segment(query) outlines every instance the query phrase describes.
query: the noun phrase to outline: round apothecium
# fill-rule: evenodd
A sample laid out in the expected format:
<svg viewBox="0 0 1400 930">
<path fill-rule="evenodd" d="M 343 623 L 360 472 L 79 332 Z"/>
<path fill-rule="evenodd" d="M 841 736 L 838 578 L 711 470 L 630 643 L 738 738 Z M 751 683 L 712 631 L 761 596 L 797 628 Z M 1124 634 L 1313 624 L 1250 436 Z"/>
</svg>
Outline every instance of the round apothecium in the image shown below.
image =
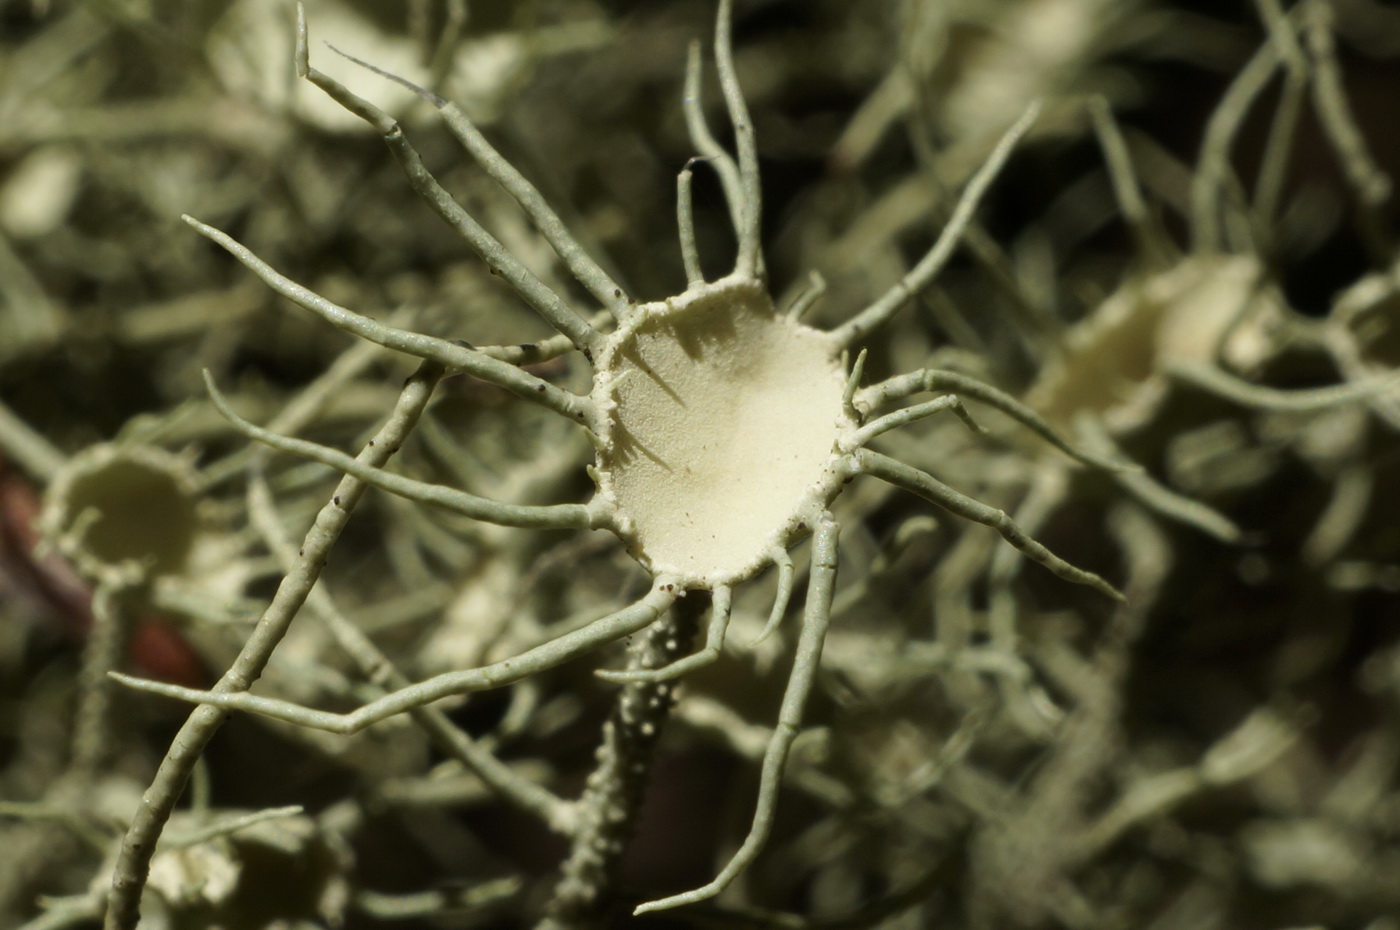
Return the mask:
<svg viewBox="0 0 1400 930">
<path fill-rule="evenodd" d="M 68 461 L 46 492 L 42 520 L 44 533 L 84 576 L 91 578 L 125 565 L 138 564 L 150 575 L 179 573 L 186 565 L 200 529 L 196 472 L 189 459 L 156 447 L 110 443 L 93 446 Z"/>
<path fill-rule="evenodd" d="M 634 320 L 614 333 L 596 361 L 593 400 L 603 415 L 595 480 L 616 507 L 618 527 L 635 557 L 655 573 L 675 574 L 693 586 L 733 585 L 771 564 L 770 552 L 808 534 L 814 514 L 835 492 L 842 477 L 832 459 L 833 447 L 843 431 L 854 426 L 843 405 L 844 375 L 837 347 L 829 335 L 777 313 L 760 282 L 731 277 L 665 301 L 641 306 Z"/>
</svg>

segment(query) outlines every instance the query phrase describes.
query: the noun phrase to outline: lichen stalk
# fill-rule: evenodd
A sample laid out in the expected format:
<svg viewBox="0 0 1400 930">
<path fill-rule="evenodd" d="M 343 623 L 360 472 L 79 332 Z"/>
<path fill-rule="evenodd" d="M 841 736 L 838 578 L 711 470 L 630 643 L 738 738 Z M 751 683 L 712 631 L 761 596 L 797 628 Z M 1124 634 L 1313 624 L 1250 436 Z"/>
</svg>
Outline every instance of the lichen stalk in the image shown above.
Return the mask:
<svg viewBox="0 0 1400 930">
<path fill-rule="evenodd" d="M 93 629 L 83 655 L 80 702 L 74 725 L 72 771 L 84 776 L 96 775 L 108 759 L 116 731 L 113 727 L 113 683 L 107 674 L 119 667 L 126 650 L 134 618 L 134 603 L 142 593 L 144 573 L 138 565 L 133 564 L 120 568 L 114 568 L 97 584 L 93 599 Z"/>
<path fill-rule="evenodd" d="M 674 704 L 675 681 L 633 681 L 619 691 L 596 755 L 598 762 L 576 807 L 577 824 L 571 849 L 539 930 L 581 930 L 599 925 L 613 908 L 620 861 L 635 825 L 650 774 L 654 748 Z M 626 670 L 633 673 L 665 667 L 689 653 L 710 598 L 704 591 L 695 591 L 677 602 L 667 614 L 639 636 L 629 650 Z"/>
</svg>

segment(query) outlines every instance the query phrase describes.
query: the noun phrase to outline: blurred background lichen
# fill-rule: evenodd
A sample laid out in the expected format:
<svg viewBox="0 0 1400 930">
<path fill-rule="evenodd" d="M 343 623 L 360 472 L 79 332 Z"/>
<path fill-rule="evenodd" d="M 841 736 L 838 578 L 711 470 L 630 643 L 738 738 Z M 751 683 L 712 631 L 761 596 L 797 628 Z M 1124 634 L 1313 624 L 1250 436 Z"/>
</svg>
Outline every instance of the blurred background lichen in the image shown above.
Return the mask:
<svg viewBox="0 0 1400 930">
<path fill-rule="evenodd" d="M 1046 111 L 999 178 L 952 263 L 871 349 L 868 381 L 938 361 L 1011 391 L 1083 443 L 1140 461 L 1142 473 L 1096 474 L 1024 442 L 988 410 L 989 438 L 934 420 L 886 439 L 898 456 L 1013 514 L 1056 551 L 1123 586 L 1131 604 L 1119 609 L 1024 562 L 995 535 L 871 483 L 841 497 L 842 565 L 832 632 L 765 855 L 715 902 L 633 920 L 631 904 L 708 881 L 742 835 L 797 628 L 748 649 L 772 599 L 762 584 L 735 596 L 733 645 L 717 664 L 684 681 L 623 866 L 582 926 L 1227 928 L 1400 927 L 1400 399 L 1384 380 L 1400 363 L 1400 269 L 1392 179 L 1399 171 L 1400 10 L 1374 0 L 1208 2 L 1117 0 L 738 0 L 736 62 L 758 133 L 768 280 L 790 300 L 820 271 L 827 289 L 809 319 L 833 327 L 900 280 L 942 229 L 960 189 L 1027 104 L 1043 97 Z M 187 212 L 230 232 L 269 263 L 331 299 L 404 327 L 478 345 L 528 343 L 549 332 L 411 193 L 378 136 L 295 78 L 291 5 L 275 0 L 0 0 L 0 927 L 99 926 L 120 838 L 188 708 L 114 687 L 110 669 L 208 687 L 236 655 L 338 475 L 251 447 L 212 408 L 199 373 L 209 368 L 243 416 L 338 448 L 358 449 L 393 407 L 410 364 L 301 315 L 178 218 Z M 235 715 L 210 744 L 152 862 L 143 927 L 537 926 L 555 898 L 568 842 L 520 793 L 501 795 L 407 719 L 343 738 Z M 687 44 L 712 32 L 711 0 L 315 0 L 306 6 L 315 37 L 457 100 L 639 300 L 676 294 L 686 281 L 675 233 L 675 174 L 693 154 L 680 104 Z M 334 549 L 315 600 L 271 661 L 267 693 L 320 707 L 353 708 L 380 692 L 345 646 L 361 635 L 412 679 L 508 656 L 638 596 L 648 581 L 611 535 L 503 531 L 371 492 Z M 400 455 L 405 473 L 515 502 L 578 501 L 589 488 L 585 437 L 494 387 L 451 378 Z M 520 782 L 571 799 L 584 790 L 617 691 L 582 661 L 445 707 L 447 720 Z M 413 95 L 348 66 L 335 74 L 399 118 L 441 182 L 546 282 L 569 290 L 545 242 Z M 707 266 L 734 248 L 719 183 L 696 168 L 696 224 Z M 584 384 L 583 366 L 555 359 L 530 370 L 558 384 Z"/>
</svg>

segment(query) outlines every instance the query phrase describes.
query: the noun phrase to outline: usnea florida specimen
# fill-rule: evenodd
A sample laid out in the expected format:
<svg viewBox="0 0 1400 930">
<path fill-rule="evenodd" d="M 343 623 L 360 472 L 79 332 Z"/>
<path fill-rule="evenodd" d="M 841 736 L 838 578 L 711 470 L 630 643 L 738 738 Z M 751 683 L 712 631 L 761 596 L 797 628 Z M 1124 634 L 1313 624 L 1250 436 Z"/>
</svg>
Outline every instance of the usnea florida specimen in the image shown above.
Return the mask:
<svg viewBox="0 0 1400 930">
<path fill-rule="evenodd" d="M 951 412 L 976 429 L 960 398 L 971 398 L 1002 411 L 1075 459 L 1114 470 L 1124 466 L 1071 447 L 1029 408 L 988 385 L 952 372 L 926 368 L 863 387 L 860 340 L 889 321 L 941 269 L 990 183 L 1036 117 L 1032 109 L 1010 129 L 968 185 L 945 230 L 925 256 L 889 292 L 833 330 L 818 330 L 799 320 L 815 292 L 779 313 L 767 292 L 760 249 L 760 187 L 753 130 L 735 73 L 730 36 L 731 0 L 720 0 L 715 35 L 716 66 L 738 153 L 732 157 L 712 137 L 700 108 L 698 51 L 693 48 L 687 75 L 685 112 L 693 144 L 720 177 L 738 243 L 734 270 L 717 281 L 704 280 L 691 218 L 689 166 L 678 176 L 678 225 L 687 285 L 681 295 L 639 305 L 583 250 L 533 185 L 499 155 L 457 106 L 408 84 L 436 107 L 470 156 L 513 196 L 570 271 L 605 311 L 592 319 L 578 312 L 513 257 L 436 182 L 393 117 L 309 65 L 304 17 L 298 16 L 297 71 L 380 132 L 416 191 L 559 335 L 535 345 L 480 349 L 386 326 L 329 301 L 283 276 L 225 234 L 188 217 L 191 226 L 224 248 L 279 293 L 349 333 L 424 360 L 386 430 L 392 442 L 356 456 L 270 432 L 236 417 L 210 380 L 212 398 L 240 431 L 257 441 L 344 471 L 343 487 L 368 485 L 500 526 L 605 530 L 616 535 L 652 579 L 649 593 L 628 606 L 507 660 L 444 674 L 403 687 L 344 715 L 247 693 L 277 641 L 308 590 L 334 535 L 308 536 L 301 575 L 291 572 L 236 666 L 211 690 L 201 691 L 119 676 L 130 686 L 204 705 L 182 732 L 157 777 L 173 783 L 227 709 L 244 711 L 344 735 L 454 695 L 509 685 L 648 627 L 690 591 L 710 592 L 714 601 L 702 649 L 661 667 L 599 673 L 627 684 L 663 682 L 717 659 L 724 645 L 733 588 L 773 567 L 779 580 L 765 635 L 784 617 L 796 572 L 788 550 L 812 536 L 811 567 L 800 635 L 776 726 L 763 758 L 756 813 L 744 843 L 716 878 L 699 889 L 641 904 L 637 912 L 675 907 L 717 895 L 759 854 L 770 830 L 780 779 L 818 665 L 831 612 L 839 528 L 829 508 L 846 483 L 859 476 L 876 477 L 1000 533 L 1011 545 L 1064 578 L 1120 598 L 1110 583 L 1061 559 L 1025 533 L 1003 512 L 962 495 L 927 473 L 869 448 L 882 433 L 936 413 Z M 579 424 L 593 440 L 595 493 L 588 503 L 521 507 L 392 474 L 380 467 L 415 422 L 439 378 L 466 372 Z M 159 829 L 159 805 L 175 803 L 153 788 L 129 835 L 116 871 L 109 927 L 133 921 L 145 857 Z M 591 392 L 581 396 L 534 376 L 520 364 L 579 351 L 593 365 Z M 338 492 L 317 521 L 338 533 L 350 500 Z M 940 393 L 934 400 L 905 404 L 921 393 Z"/>
</svg>

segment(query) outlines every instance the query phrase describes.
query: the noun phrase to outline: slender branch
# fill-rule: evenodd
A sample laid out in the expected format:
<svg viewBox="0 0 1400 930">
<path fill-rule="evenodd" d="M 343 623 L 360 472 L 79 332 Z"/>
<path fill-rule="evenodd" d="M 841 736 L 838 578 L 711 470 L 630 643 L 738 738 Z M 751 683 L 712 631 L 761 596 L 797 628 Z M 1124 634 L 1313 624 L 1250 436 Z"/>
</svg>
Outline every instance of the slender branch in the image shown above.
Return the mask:
<svg viewBox="0 0 1400 930">
<path fill-rule="evenodd" d="M 465 345 L 388 326 L 340 306 L 277 272 L 240 243 L 221 231 L 187 215 L 182 217 L 194 229 L 223 248 L 277 292 L 344 331 L 382 346 L 439 364 L 450 372 L 461 371 L 486 381 L 592 428 L 596 425 L 594 411 L 588 399 L 581 397 L 525 372 L 513 365 L 476 351 Z"/>
<path fill-rule="evenodd" d="M 556 832 L 567 834 L 572 831 L 575 820 L 573 806 L 543 787 L 517 773 L 451 721 L 439 708 L 423 707 L 408 712 L 414 721 L 442 751 L 453 758 L 495 792 L 520 808 L 531 812 Z M 310 594 L 308 604 L 329 631 L 339 647 L 350 657 L 366 680 L 376 687 L 388 691 L 407 687 L 412 681 L 401 672 L 367 635 L 341 612 L 325 586 L 317 586 Z M 297 554 L 282 532 L 280 521 L 276 519 L 272 492 L 259 468 L 249 483 L 250 514 L 269 547 L 288 571 Z"/>
<path fill-rule="evenodd" d="M 459 106 L 399 76 L 388 72 L 331 46 L 332 50 L 363 68 L 405 87 L 438 109 L 452 134 L 475 161 L 508 192 L 526 213 L 575 278 L 601 303 L 619 319 L 627 313 L 630 298 L 576 240 L 536 187 L 494 148 Z"/>
<path fill-rule="evenodd" d="M 1237 544 L 1245 538 L 1239 526 L 1219 511 L 1206 504 L 1170 489 L 1145 471 L 1113 475 L 1114 480 L 1135 499 L 1158 514 L 1179 523 L 1190 526 L 1226 543 Z"/>
<path fill-rule="evenodd" d="M 697 159 L 689 159 L 677 178 L 677 216 L 681 253 L 687 280 L 687 290 L 702 286 L 705 282 L 699 259 L 693 213 L 692 184 L 692 166 Z"/>
<path fill-rule="evenodd" d="M 599 344 L 603 336 L 565 304 L 562 299 L 515 258 L 507 249 L 468 214 L 434 178 L 404 134 L 398 122 L 377 106 L 353 93 L 336 80 L 310 66 L 304 9 L 298 4 L 296 63 L 298 75 L 309 80 L 342 106 L 371 125 L 380 133 L 414 189 L 477 253 L 494 273 L 504 278 L 537 313 L 559 332 L 568 336 L 578 349 L 590 354 Z"/>
<path fill-rule="evenodd" d="M 315 710 L 292 702 L 227 690 L 203 691 L 115 674 L 114 678 L 135 689 L 225 709 L 237 709 L 328 732 L 351 734 L 401 713 L 433 703 L 442 698 L 504 686 L 567 662 L 593 649 L 634 633 L 651 623 L 675 601 L 677 585 L 674 578 L 658 576 L 649 594 L 639 601 L 576 630 L 566 633 L 512 658 L 477 668 L 443 673 L 370 702 L 353 712 L 344 714 Z"/>
<path fill-rule="evenodd" d="M 740 196 L 740 221 L 736 231 L 739 242 L 735 273 L 744 277 L 752 277 L 761 273 L 762 263 L 760 252 L 761 194 L 754 127 L 734 68 L 732 37 L 733 0 L 721 0 L 717 14 L 715 37 L 716 68 L 729 117 L 734 130 L 738 161 Z"/>
<path fill-rule="evenodd" d="M 1169 260 L 1171 248 L 1158 224 L 1154 223 L 1136 176 L 1127 145 L 1106 99 L 1100 95 L 1093 95 L 1088 102 L 1088 108 L 1114 191 L 1118 207 L 1142 257 L 1152 267 L 1164 267 Z"/>
<path fill-rule="evenodd" d="M 1167 487 L 1146 471 L 1122 472 L 1113 475 L 1114 481 L 1141 503 L 1160 515 L 1179 523 L 1187 525 L 1229 544 L 1239 543 L 1244 537 L 1243 531 L 1230 519 L 1210 506 Z M 1107 455 L 1120 454 L 1106 427 L 1094 417 L 1084 416 L 1077 423 L 1078 430 L 1085 442 L 1091 443 Z"/>
<path fill-rule="evenodd" d="M 974 420 L 957 395 L 945 395 L 933 400 L 897 410 L 880 417 L 857 430 L 853 435 L 851 441 L 853 445 L 862 446 L 885 432 L 895 429 L 946 410 L 951 410 L 972 433 L 982 435 L 987 431 Z"/>
<path fill-rule="evenodd" d="M 1113 472 L 1140 470 L 1140 466 L 1120 457 L 1104 455 L 1075 446 L 1058 434 L 1048 422 L 1033 410 L 1008 394 L 976 379 L 942 369 L 924 369 L 893 377 L 859 391 L 855 398 L 855 405 L 861 411 L 872 412 L 881 410 L 894 401 L 920 392 L 951 391 L 986 404 L 1012 418 L 1068 456 L 1087 465 Z"/>
<path fill-rule="evenodd" d="M 222 816 L 209 823 L 188 832 L 173 832 L 166 837 L 167 844 L 173 848 L 187 848 L 238 832 L 252 826 L 273 820 L 303 815 L 305 809 L 300 804 L 274 808 L 268 808 L 252 812 Z"/>
<path fill-rule="evenodd" d="M 1312 86 L 1315 106 L 1321 122 L 1348 179 L 1361 201 L 1365 217 L 1364 230 L 1371 241 L 1367 243 L 1382 261 L 1389 261 L 1393 253 L 1392 236 L 1387 232 L 1388 220 L 1379 210 L 1392 194 L 1393 182 L 1373 157 L 1347 100 L 1340 67 L 1337 62 L 1332 27 L 1333 14 L 1330 5 L 1319 2 L 1300 4 L 1305 20 L 1306 38 L 1314 66 Z"/>
<path fill-rule="evenodd" d="M 1229 170 L 1229 160 L 1231 149 L 1249 108 L 1262 92 L 1279 63 L 1280 53 L 1273 41 L 1266 41 L 1239 73 L 1209 118 L 1191 190 L 1191 232 L 1194 249 L 1199 252 L 1218 251 L 1222 245 L 1220 210 Z"/>
<path fill-rule="evenodd" d="M 1123 595 L 1099 575 L 1079 568 L 1059 557 L 1042 544 L 1030 537 L 1004 512 L 960 493 L 920 470 L 866 448 L 855 453 L 856 473 L 870 475 L 915 494 L 957 515 L 995 529 L 1004 539 L 1027 556 L 1066 580 L 1088 586 L 1117 601 L 1124 601 Z"/>
<path fill-rule="evenodd" d="M 805 315 L 819 300 L 826 293 L 827 285 L 824 277 L 817 270 L 812 270 L 809 274 L 809 282 L 796 297 L 786 312 L 789 318 L 795 321 L 800 321 Z"/>
<path fill-rule="evenodd" d="M 1167 366 L 1167 373 L 1173 378 L 1220 397 L 1253 409 L 1281 412 L 1306 412 L 1324 410 L 1341 404 L 1362 401 L 1372 396 L 1400 388 L 1400 370 L 1388 375 L 1351 383 L 1306 389 L 1284 390 L 1251 383 L 1213 365 L 1178 362 Z"/>
<path fill-rule="evenodd" d="M 411 893 L 393 894 L 363 889 L 355 891 L 353 901 L 355 908 L 377 921 L 404 921 L 418 919 L 438 923 L 446 916 L 448 922 L 460 922 L 465 912 L 482 912 L 519 893 L 522 881 L 513 876 L 484 882 L 465 888 L 455 887 Z"/>
<path fill-rule="evenodd" d="M 383 347 L 373 342 L 361 341 L 339 355 L 332 364 L 279 409 L 265 428 L 273 432 L 285 434 L 299 432 L 317 417 L 337 394 L 375 360 L 382 357 Z M 204 466 L 200 471 L 201 489 L 207 490 L 241 473 L 260 452 L 267 453 L 260 445 L 245 445 L 221 459 Z"/>
<path fill-rule="evenodd" d="M 140 901 L 159 836 L 204 748 L 227 717 L 227 712 L 215 706 L 196 707 L 176 736 L 134 815 L 113 870 L 111 891 L 104 925 L 107 930 L 134 930 L 139 918 Z M 216 694 L 244 693 L 260 675 L 320 575 L 329 554 L 368 486 L 353 476 L 345 476 L 308 531 L 295 564 L 280 583 L 277 592 L 236 659 L 214 687 Z M 394 454 L 417 422 L 441 376 L 441 367 L 427 362 L 410 377 L 391 416 L 361 452 L 357 461 L 368 467 L 381 467 Z"/>
<path fill-rule="evenodd" d="M 715 879 L 700 888 L 641 904 L 633 911 L 635 915 L 697 902 L 714 896 L 726 888 L 760 853 L 772 830 L 779 790 L 789 751 L 800 730 L 804 708 L 818 669 L 829 623 L 837 568 L 839 527 L 830 513 L 823 513 L 816 522 L 812 550 L 812 563 L 803 622 L 792 669 L 784 693 L 777 723 L 764 754 L 760 775 L 760 783 L 753 821 L 742 845 Z"/>
<path fill-rule="evenodd" d="M 547 529 L 596 528 L 607 524 L 609 518 L 599 499 L 599 504 L 567 504 L 548 506 L 513 505 L 480 497 L 450 487 L 418 481 L 371 466 L 343 452 L 311 442 L 280 435 L 255 425 L 237 415 L 215 384 L 211 374 L 206 370 L 204 379 L 212 401 L 221 414 L 241 433 L 272 448 L 335 468 L 368 484 L 412 501 L 434 505 L 482 521 L 504 526 Z"/>
<path fill-rule="evenodd" d="M 526 365 L 549 361 L 574 351 L 574 347 L 566 335 L 557 334 L 537 342 L 509 345 L 475 346 L 471 348 L 485 356 L 515 365 Z M 601 310 L 589 318 L 589 325 L 597 329 L 605 327 L 613 317 L 609 311 Z"/>
<path fill-rule="evenodd" d="M 50 483 L 62 468 L 67 457 L 45 437 L 27 423 L 5 405 L 0 402 L 0 451 L 22 468 L 32 477 L 45 484 Z"/>
<path fill-rule="evenodd" d="M 794 586 L 795 572 L 794 562 L 786 550 L 776 547 L 770 556 L 778 571 L 777 587 L 773 604 L 764 626 L 752 642 L 750 647 L 756 647 L 767 639 L 777 628 L 786 612 Z"/>
<path fill-rule="evenodd" d="M 701 47 L 697 40 L 689 45 L 684 88 L 683 109 L 689 135 L 697 151 L 714 169 L 718 175 L 730 214 L 731 223 L 737 236 L 743 224 L 743 192 L 738 168 L 732 157 L 714 138 L 704 114 L 702 102 Z"/>
<path fill-rule="evenodd" d="M 1029 131 L 1039 114 L 1042 105 L 1036 100 L 1002 137 L 964 190 L 947 223 L 934 244 L 916 266 L 879 299 L 832 332 L 839 345 L 848 347 L 859 338 L 884 325 L 905 305 L 931 282 L 954 252 L 985 194 L 1019 141 Z"/>
<path fill-rule="evenodd" d="M 1279 0 L 1255 0 L 1255 4 L 1273 42 L 1277 45 L 1284 68 L 1283 84 L 1268 135 L 1258 173 L 1253 200 L 1253 210 L 1257 226 L 1265 232 L 1271 228 L 1277 215 L 1302 113 L 1302 106 L 1309 81 L 1309 66 L 1296 32 L 1296 26 L 1285 13 Z"/>
</svg>

